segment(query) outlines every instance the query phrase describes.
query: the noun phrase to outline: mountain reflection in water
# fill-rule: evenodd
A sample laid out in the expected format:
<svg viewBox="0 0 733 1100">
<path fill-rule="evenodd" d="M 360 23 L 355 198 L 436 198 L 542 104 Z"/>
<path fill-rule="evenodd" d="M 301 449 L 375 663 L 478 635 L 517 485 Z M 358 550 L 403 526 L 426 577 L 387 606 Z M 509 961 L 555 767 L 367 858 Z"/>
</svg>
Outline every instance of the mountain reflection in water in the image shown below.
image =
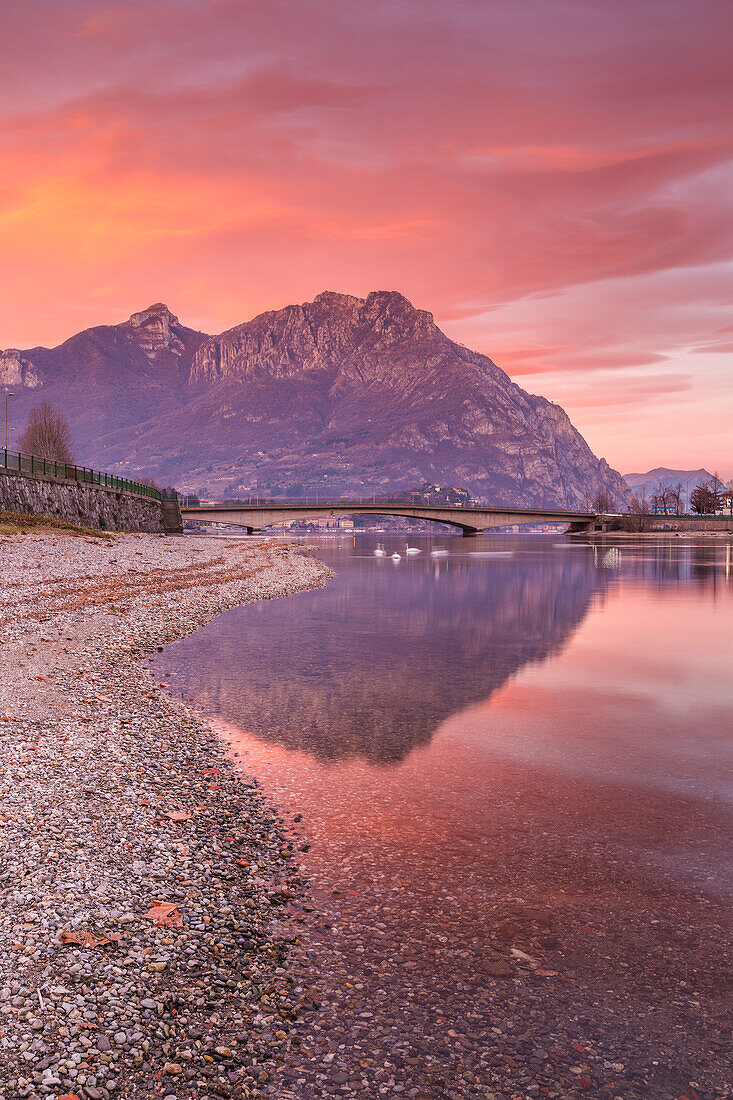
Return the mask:
<svg viewBox="0 0 733 1100">
<path fill-rule="evenodd" d="M 579 1096 L 622 1096 L 626 1100 L 729 1095 L 730 900 L 733 895 L 733 680 L 733 539 L 607 539 L 588 546 L 571 540 L 497 537 L 472 540 L 440 539 L 451 557 L 434 561 L 427 554 L 397 563 L 372 558 L 373 538 L 317 544 L 338 575 L 322 591 L 235 609 L 157 657 L 153 668 L 212 716 L 244 775 L 256 776 L 286 822 L 308 876 L 310 904 L 293 902 L 294 961 L 319 1007 L 274 1094 L 303 1097 L 340 1095 L 346 1065 L 364 1081 L 362 1094 L 443 1097 Z M 324 1043 L 338 1054 L 327 1071 L 319 1053 Z M 384 544 L 404 550 L 404 537 Z"/>
<path fill-rule="evenodd" d="M 433 560 L 427 553 L 399 564 L 371 556 L 372 540 L 345 554 L 332 544 L 322 551 L 337 573 L 325 590 L 234 609 L 167 652 L 160 666 L 180 680 L 179 663 L 185 662 L 185 688 L 202 709 L 286 746 L 307 751 L 323 762 L 361 756 L 371 763 L 392 764 L 404 759 L 415 747 L 427 743 L 440 723 L 457 709 L 486 698 L 527 663 L 544 659 L 561 648 L 609 583 L 608 567 L 588 546 L 553 552 L 535 553 L 525 547 L 508 556 L 480 557 L 507 540 L 481 540 L 452 542 L 450 559 Z"/>
</svg>

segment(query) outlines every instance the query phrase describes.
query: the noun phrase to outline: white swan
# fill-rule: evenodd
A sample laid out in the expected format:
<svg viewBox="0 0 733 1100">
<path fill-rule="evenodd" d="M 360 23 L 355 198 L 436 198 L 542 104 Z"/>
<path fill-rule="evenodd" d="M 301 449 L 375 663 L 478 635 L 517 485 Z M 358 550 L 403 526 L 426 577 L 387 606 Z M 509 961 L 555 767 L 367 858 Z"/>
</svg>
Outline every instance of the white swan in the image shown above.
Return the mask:
<svg viewBox="0 0 733 1100">
<path fill-rule="evenodd" d="M 392 560 L 395 561 L 399 561 L 401 560 L 401 556 L 398 552 L 394 552 L 391 556 Z"/>
<path fill-rule="evenodd" d="M 447 549 L 441 548 L 434 548 L 430 553 L 430 557 L 439 557 L 448 556 L 449 552 Z"/>
<path fill-rule="evenodd" d="M 386 552 L 380 543 L 373 551 L 374 556 L 381 557 L 386 556 Z"/>
<path fill-rule="evenodd" d="M 406 543 L 405 550 L 406 555 L 416 555 L 421 553 L 421 549 L 416 547 L 412 547 L 407 544 Z"/>
</svg>

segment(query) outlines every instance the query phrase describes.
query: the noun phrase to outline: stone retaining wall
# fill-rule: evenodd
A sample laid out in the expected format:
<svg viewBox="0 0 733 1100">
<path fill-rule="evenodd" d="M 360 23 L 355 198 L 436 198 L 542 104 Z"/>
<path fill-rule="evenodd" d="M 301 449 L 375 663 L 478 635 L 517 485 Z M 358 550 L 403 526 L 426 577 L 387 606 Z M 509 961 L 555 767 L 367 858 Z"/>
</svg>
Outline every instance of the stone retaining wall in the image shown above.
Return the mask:
<svg viewBox="0 0 733 1100">
<path fill-rule="evenodd" d="M 689 517 L 663 516 L 652 516 L 644 530 L 653 531 L 678 531 L 691 533 L 709 531 L 733 532 L 733 516 L 701 516 Z"/>
<path fill-rule="evenodd" d="M 159 501 L 132 493 L 50 476 L 0 469 L 0 509 L 30 514 L 49 514 L 79 525 L 114 531 L 140 531 L 155 533 L 163 531 L 162 507 Z"/>
</svg>

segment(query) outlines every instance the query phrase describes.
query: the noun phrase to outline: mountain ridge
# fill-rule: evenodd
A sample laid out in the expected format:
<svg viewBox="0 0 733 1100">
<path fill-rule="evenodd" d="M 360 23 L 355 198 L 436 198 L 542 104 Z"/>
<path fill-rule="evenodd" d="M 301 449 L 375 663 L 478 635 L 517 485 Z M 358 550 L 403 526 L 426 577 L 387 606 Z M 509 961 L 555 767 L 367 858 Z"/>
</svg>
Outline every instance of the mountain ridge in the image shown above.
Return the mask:
<svg viewBox="0 0 733 1100">
<path fill-rule="evenodd" d="M 691 487 L 705 481 L 712 481 L 715 476 L 703 468 L 692 470 L 685 470 L 663 467 L 657 467 L 646 472 L 633 472 L 622 475 L 631 490 L 638 494 L 641 492 L 649 495 L 656 489 L 660 482 L 666 487 L 674 488 L 681 483 L 685 488 L 689 483 Z"/>
<path fill-rule="evenodd" d="M 156 303 L 115 326 L 97 326 L 72 336 L 57 347 L 0 352 L 0 386 L 16 387 L 15 418 L 43 396 L 59 407 L 69 419 L 87 464 L 116 468 L 130 474 L 148 473 L 184 488 L 277 494 L 319 491 L 337 496 L 361 495 L 414 487 L 425 482 L 460 485 L 487 503 L 576 507 L 602 489 L 620 506 L 629 491 L 618 473 L 594 456 L 561 407 L 521 389 L 491 358 L 448 339 L 428 311 L 417 309 L 398 291 L 372 291 L 365 299 L 326 290 L 308 302 L 264 313 L 214 336 L 185 327 L 164 303 Z"/>
</svg>

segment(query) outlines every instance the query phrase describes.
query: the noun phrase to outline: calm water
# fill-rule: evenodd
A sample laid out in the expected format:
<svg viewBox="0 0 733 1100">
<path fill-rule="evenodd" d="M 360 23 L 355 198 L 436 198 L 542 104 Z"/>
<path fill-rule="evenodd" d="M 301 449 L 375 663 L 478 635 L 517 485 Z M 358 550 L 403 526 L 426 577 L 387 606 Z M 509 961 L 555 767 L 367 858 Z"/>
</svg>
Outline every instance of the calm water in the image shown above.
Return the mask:
<svg viewBox="0 0 733 1100">
<path fill-rule="evenodd" d="M 733 553 L 731 541 L 677 539 L 584 545 L 557 538 L 410 539 L 423 553 L 396 563 L 373 558 L 374 537 L 320 542 L 317 552 L 338 574 L 324 590 L 232 610 L 164 653 L 155 665 L 161 677 L 217 721 L 243 762 L 288 814 L 303 813 L 316 906 L 326 919 L 309 933 L 323 966 L 323 996 L 346 1055 L 357 1039 L 333 1020 L 352 1008 L 389 1016 L 383 986 L 400 999 L 407 1031 L 427 1042 L 462 1018 L 479 1046 L 508 1003 L 494 972 L 514 947 L 532 956 L 511 980 L 512 1018 L 552 1014 L 558 1044 L 578 1037 L 578 1018 L 602 1046 L 612 1034 L 617 1059 L 643 1073 L 662 1073 L 654 1032 L 683 1027 L 689 1037 L 688 1065 L 670 1071 L 650 1095 L 675 1095 L 700 1068 L 711 1032 L 690 999 L 692 986 L 703 986 L 712 1006 L 722 994 L 704 967 L 721 948 L 719 923 L 733 893 Z M 450 549 L 449 557 L 430 558 L 435 544 Z M 645 1015 L 644 1041 L 637 1036 L 639 1011 Z M 389 552 L 406 541 L 381 537 Z M 684 968 L 697 959 L 692 982 Z M 418 1061 L 427 1049 L 414 1039 Z"/>
</svg>

